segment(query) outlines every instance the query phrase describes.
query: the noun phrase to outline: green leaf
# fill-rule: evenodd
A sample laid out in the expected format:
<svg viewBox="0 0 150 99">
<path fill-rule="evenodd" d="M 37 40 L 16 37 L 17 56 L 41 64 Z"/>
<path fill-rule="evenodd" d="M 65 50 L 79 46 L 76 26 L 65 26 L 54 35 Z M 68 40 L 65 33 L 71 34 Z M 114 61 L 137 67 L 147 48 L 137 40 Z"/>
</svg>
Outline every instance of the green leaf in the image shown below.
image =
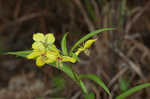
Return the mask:
<svg viewBox="0 0 150 99">
<path fill-rule="evenodd" d="M 95 94 L 93 93 L 89 93 L 91 94 L 85 94 L 85 99 L 95 99 Z"/>
<path fill-rule="evenodd" d="M 82 80 L 79 81 L 80 86 L 84 93 L 85 94 L 89 93 L 88 92 L 86 87 Z"/>
<path fill-rule="evenodd" d="M 95 35 L 102 32 L 110 30 L 114 30 L 114 28 L 102 28 L 104 29 L 100 29 L 93 32 L 91 32 L 83 37 L 75 43 L 71 49 L 69 55 L 70 53 L 70 57 L 72 54 L 74 49 L 77 47 L 86 40 Z"/>
<path fill-rule="evenodd" d="M 143 88 L 150 87 L 150 83 L 145 84 L 139 85 L 135 87 L 130 89 L 116 97 L 116 99 L 123 99 L 134 93 L 143 89 Z"/>
<path fill-rule="evenodd" d="M 19 56 L 27 58 L 25 57 L 31 53 L 33 52 L 30 50 L 28 51 L 20 51 L 12 52 L 8 52 L 7 54 Z"/>
<path fill-rule="evenodd" d="M 111 94 L 109 90 L 102 80 L 97 76 L 93 74 L 82 74 L 78 76 L 81 78 L 87 78 L 91 80 L 92 80 L 99 85 L 110 95 L 111 95 Z"/>
<path fill-rule="evenodd" d="M 119 78 L 120 90 L 124 92 L 127 91 L 130 84 L 129 80 L 128 80 L 124 78 L 121 77 Z"/>
<path fill-rule="evenodd" d="M 61 64 L 64 66 L 56 66 L 56 63 L 52 63 L 54 64 L 49 64 L 52 66 L 58 69 L 63 71 L 64 72 L 71 78 L 74 80 L 75 80 L 74 73 L 73 75 L 72 69 L 64 64 Z"/>
<path fill-rule="evenodd" d="M 56 95 L 56 96 L 62 92 L 65 87 L 66 84 L 65 83 L 64 77 L 63 77 L 59 75 L 54 75 L 52 78 L 51 85 L 54 89 L 55 88 L 52 94 L 53 96 Z"/>
<path fill-rule="evenodd" d="M 61 41 L 61 45 L 62 51 L 64 55 L 68 55 L 67 47 L 66 42 L 67 32 L 63 37 L 63 39 Z"/>
<path fill-rule="evenodd" d="M 52 66 L 58 69 L 63 71 L 65 73 L 71 78 L 75 81 L 78 83 L 76 84 L 79 84 L 84 93 L 88 93 L 88 92 L 85 85 L 84 84 L 80 79 L 77 78 L 79 78 L 77 74 L 75 72 L 74 73 L 70 67 L 64 64 L 62 65 L 64 66 L 57 67 L 55 63 L 50 65 L 52 65 Z M 78 79 L 79 83 L 77 81 Z"/>
</svg>

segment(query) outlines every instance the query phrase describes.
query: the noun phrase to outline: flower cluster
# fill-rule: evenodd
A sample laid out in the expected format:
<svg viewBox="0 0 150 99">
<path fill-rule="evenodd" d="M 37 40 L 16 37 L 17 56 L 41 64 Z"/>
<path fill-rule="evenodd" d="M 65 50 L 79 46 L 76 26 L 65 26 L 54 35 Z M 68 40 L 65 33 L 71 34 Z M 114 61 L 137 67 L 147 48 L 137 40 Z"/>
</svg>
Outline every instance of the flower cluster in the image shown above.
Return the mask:
<svg viewBox="0 0 150 99">
<path fill-rule="evenodd" d="M 37 33 L 33 35 L 34 44 L 33 42 L 32 47 L 33 50 L 31 54 L 27 55 L 27 59 L 36 59 L 36 65 L 40 67 L 44 65 L 44 64 L 48 64 L 56 62 L 57 63 L 61 64 L 63 62 L 70 62 L 74 63 L 76 62 L 76 58 L 69 56 L 65 56 L 61 54 L 59 49 L 55 46 L 54 41 L 55 43 L 55 38 L 53 34 L 51 33 L 45 34 L 45 35 L 42 33 Z M 93 39 L 91 40 L 87 40 L 89 41 L 85 42 L 84 46 L 79 48 L 78 49 L 75 53 L 77 57 L 81 52 L 82 52 L 87 50 L 96 40 L 97 39 Z"/>
</svg>

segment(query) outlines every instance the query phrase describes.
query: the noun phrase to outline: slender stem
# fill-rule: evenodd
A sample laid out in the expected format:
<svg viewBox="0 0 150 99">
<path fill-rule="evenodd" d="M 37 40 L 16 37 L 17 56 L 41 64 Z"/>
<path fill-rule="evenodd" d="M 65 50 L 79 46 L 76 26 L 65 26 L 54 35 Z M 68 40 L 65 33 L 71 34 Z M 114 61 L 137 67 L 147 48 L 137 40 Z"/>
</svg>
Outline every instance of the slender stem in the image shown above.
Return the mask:
<svg viewBox="0 0 150 99">
<path fill-rule="evenodd" d="M 83 86 L 85 86 L 84 84 L 77 73 L 74 71 L 72 64 L 68 65 L 70 66 L 73 74 L 76 82 L 80 87 L 85 95 L 87 93 L 89 92 L 87 90 L 86 87 L 83 88 Z"/>
</svg>

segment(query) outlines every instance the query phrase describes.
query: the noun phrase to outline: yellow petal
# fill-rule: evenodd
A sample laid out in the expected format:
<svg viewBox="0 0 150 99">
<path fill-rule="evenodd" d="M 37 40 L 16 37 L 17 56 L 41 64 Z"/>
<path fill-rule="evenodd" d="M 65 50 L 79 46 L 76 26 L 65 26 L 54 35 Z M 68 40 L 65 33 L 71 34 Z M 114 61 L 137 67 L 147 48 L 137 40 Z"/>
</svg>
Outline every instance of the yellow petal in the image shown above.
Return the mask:
<svg viewBox="0 0 150 99">
<path fill-rule="evenodd" d="M 36 65 L 39 67 L 43 66 L 45 64 L 45 60 L 41 57 L 43 56 L 39 56 L 36 60 Z"/>
<path fill-rule="evenodd" d="M 62 58 L 62 62 L 70 62 L 75 63 L 76 61 L 76 59 L 68 56 L 63 56 Z"/>
<path fill-rule="evenodd" d="M 45 62 L 47 63 L 51 63 L 55 62 L 57 57 L 58 57 L 58 53 L 53 52 L 49 51 L 48 50 L 46 54 L 47 58 Z"/>
<path fill-rule="evenodd" d="M 38 51 L 33 51 L 31 54 L 27 55 L 27 59 L 33 59 L 40 55 L 42 53 Z"/>
<path fill-rule="evenodd" d="M 43 33 L 35 33 L 37 34 L 33 34 L 33 40 L 35 41 L 39 41 L 44 42 L 45 38 Z"/>
<path fill-rule="evenodd" d="M 54 44 L 53 44 L 49 46 L 48 46 L 50 51 L 52 51 L 56 53 L 59 53 L 59 48 L 58 50 Z"/>
<path fill-rule="evenodd" d="M 85 50 L 86 49 L 91 47 L 91 45 L 98 39 L 93 39 L 86 41 L 84 45 Z"/>
<path fill-rule="evenodd" d="M 60 54 L 53 51 L 47 51 L 46 54 L 47 57 L 55 56 L 58 57 L 59 55 Z"/>
<path fill-rule="evenodd" d="M 40 42 L 35 42 L 32 44 L 32 48 L 35 50 L 45 50 L 45 49 L 44 45 Z"/>
<path fill-rule="evenodd" d="M 56 58 L 47 58 L 47 60 L 45 62 L 48 64 L 52 63 L 56 61 Z"/>
<path fill-rule="evenodd" d="M 46 44 L 53 43 L 55 42 L 55 38 L 53 34 L 51 33 L 49 33 L 45 35 L 45 42 L 48 43 Z"/>
<path fill-rule="evenodd" d="M 75 53 L 77 56 L 86 49 L 82 48 L 78 48 L 78 49 Z"/>
</svg>

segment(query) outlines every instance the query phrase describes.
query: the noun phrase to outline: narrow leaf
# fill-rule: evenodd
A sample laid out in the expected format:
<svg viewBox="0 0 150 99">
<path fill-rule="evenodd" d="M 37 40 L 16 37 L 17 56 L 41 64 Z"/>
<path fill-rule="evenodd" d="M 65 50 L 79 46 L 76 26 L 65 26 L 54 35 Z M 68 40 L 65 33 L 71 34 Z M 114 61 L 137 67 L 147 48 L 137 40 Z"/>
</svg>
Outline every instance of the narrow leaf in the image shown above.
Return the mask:
<svg viewBox="0 0 150 99">
<path fill-rule="evenodd" d="M 85 99 L 95 99 L 95 97 L 94 93 L 89 93 L 91 94 L 85 94 Z"/>
<path fill-rule="evenodd" d="M 150 83 L 145 84 L 139 85 L 135 87 L 128 90 L 120 95 L 115 98 L 117 99 L 124 99 L 130 95 L 134 93 L 143 89 L 143 88 L 150 87 Z"/>
<path fill-rule="evenodd" d="M 68 55 L 67 46 L 66 42 L 67 32 L 63 37 L 62 42 L 61 40 L 61 45 L 62 51 L 64 55 Z"/>
<path fill-rule="evenodd" d="M 75 80 L 79 78 L 78 75 L 73 73 L 72 69 L 68 66 L 64 64 L 62 65 L 64 66 L 58 67 L 55 65 L 57 64 L 51 64 L 52 66 L 58 69 L 63 71 L 65 73 L 71 78 L 75 81 L 77 81 Z M 80 79 L 79 82 L 80 83 L 78 83 L 83 91 L 84 93 L 88 93 L 88 92 L 85 85 L 84 84 Z M 78 78 L 76 78 L 77 75 Z"/>
<path fill-rule="evenodd" d="M 102 80 L 97 76 L 93 74 L 82 74 L 78 77 L 83 78 L 87 78 L 91 80 L 92 80 L 99 85 L 110 95 L 111 95 L 110 91 L 109 90 Z"/>
<path fill-rule="evenodd" d="M 110 30 L 114 30 L 114 28 L 102 28 L 104 29 L 100 29 L 93 32 L 91 32 L 83 37 L 75 43 L 73 47 L 71 49 L 69 54 L 72 55 L 73 50 L 86 40 L 95 35 L 102 32 Z"/>
<path fill-rule="evenodd" d="M 70 67 L 69 67 L 64 64 L 62 65 L 64 66 L 56 66 L 56 64 L 54 62 L 53 64 L 49 64 L 52 66 L 64 72 L 71 78 L 74 80 L 75 80 L 74 75 Z"/>
<path fill-rule="evenodd" d="M 9 52 L 6 54 L 14 55 L 18 56 L 25 57 L 31 53 L 33 51 L 30 50 L 28 51 L 19 51 L 13 52 Z"/>
<path fill-rule="evenodd" d="M 88 92 L 86 87 L 82 80 L 80 80 L 80 83 L 79 83 L 82 90 L 83 90 L 84 94 L 87 94 Z"/>
<path fill-rule="evenodd" d="M 121 77 L 119 78 L 120 90 L 123 92 L 127 91 L 130 84 L 129 80 L 128 80 L 124 78 Z"/>
</svg>

